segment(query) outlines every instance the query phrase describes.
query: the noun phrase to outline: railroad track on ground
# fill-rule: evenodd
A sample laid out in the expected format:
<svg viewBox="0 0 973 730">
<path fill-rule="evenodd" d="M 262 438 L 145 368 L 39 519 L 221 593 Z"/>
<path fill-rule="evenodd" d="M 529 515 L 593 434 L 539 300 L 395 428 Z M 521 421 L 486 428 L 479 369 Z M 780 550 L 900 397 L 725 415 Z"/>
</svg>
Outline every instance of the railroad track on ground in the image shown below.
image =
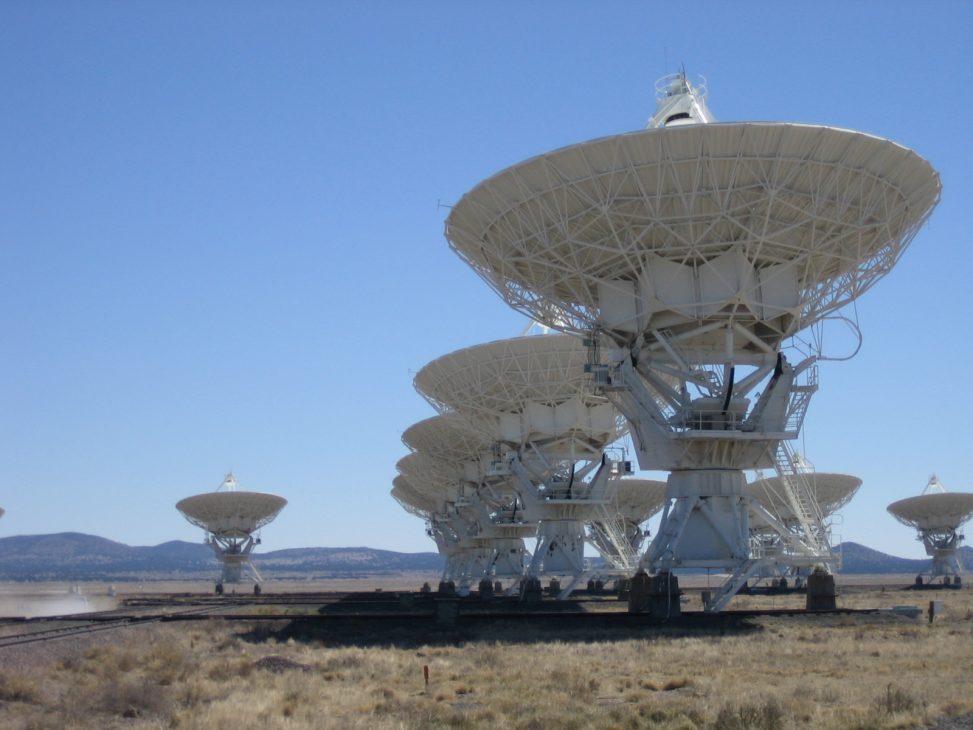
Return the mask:
<svg viewBox="0 0 973 730">
<path fill-rule="evenodd" d="M 213 612 L 217 607 L 197 607 L 189 609 L 160 614 L 128 614 L 122 615 L 112 612 L 104 612 L 93 615 L 88 614 L 22 619 L 5 619 L 2 624 L 5 627 L 16 625 L 28 626 L 32 629 L 21 633 L 0 636 L 0 650 L 10 647 L 43 642 L 64 638 L 114 630 L 127 627 L 163 621 L 170 617 L 197 615 Z M 50 623 L 67 624 L 51 627 Z M 34 625 L 42 628 L 33 629 Z"/>
</svg>

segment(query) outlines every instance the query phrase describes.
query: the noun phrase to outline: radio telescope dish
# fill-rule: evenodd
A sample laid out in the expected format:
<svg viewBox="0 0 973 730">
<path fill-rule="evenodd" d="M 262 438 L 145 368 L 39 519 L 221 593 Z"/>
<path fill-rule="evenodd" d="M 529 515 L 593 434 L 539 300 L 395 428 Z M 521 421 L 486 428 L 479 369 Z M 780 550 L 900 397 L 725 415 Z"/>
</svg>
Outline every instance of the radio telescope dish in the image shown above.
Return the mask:
<svg viewBox="0 0 973 730">
<path fill-rule="evenodd" d="M 411 484 L 408 478 L 400 474 L 393 479 L 393 488 L 391 494 L 396 501 L 407 511 L 424 519 L 428 519 L 430 515 L 438 511 L 440 505 L 433 499 L 423 494 Z"/>
<path fill-rule="evenodd" d="M 932 167 L 915 153 L 888 140 L 844 129 L 798 123 L 698 123 L 634 132 L 573 145 L 512 166 L 477 185 L 452 208 L 445 225 L 449 245 L 514 308 L 555 329 L 584 333 L 600 329 L 622 344 L 661 328 L 677 331 L 705 319 L 740 323 L 769 346 L 850 302 L 890 270 L 939 199 L 940 183 Z"/>
<path fill-rule="evenodd" d="M 616 412 L 606 398 L 590 394 L 584 369 L 586 350 L 577 338 L 565 335 L 523 336 L 462 349 L 436 359 L 421 369 L 414 380 L 417 390 L 441 413 L 454 411 L 465 417 L 472 426 L 484 432 L 490 439 L 518 446 L 526 442 L 542 441 L 550 445 L 556 441 L 567 442 L 567 448 L 597 451 L 620 435 Z"/>
<path fill-rule="evenodd" d="M 461 589 L 480 580 L 523 577 L 526 550 L 524 538 L 535 536 L 537 528 L 536 520 L 529 517 L 522 500 L 514 488 L 509 473 L 495 473 L 493 441 L 454 411 L 423 420 L 405 430 L 402 441 L 418 454 L 444 462 L 462 471 L 462 486 L 457 489 L 457 499 L 453 505 L 457 515 L 467 525 L 468 546 L 463 546 L 469 559 L 461 564 L 457 560 L 445 579 L 458 581 Z"/>
<path fill-rule="evenodd" d="M 615 499 L 618 511 L 622 518 L 631 522 L 642 523 L 648 520 L 662 508 L 665 502 L 666 482 L 654 480 L 631 478 L 621 478 L 617 484 Z"/>
<path fill-rule="evenodd" d="M 482 471 L 483 482 L 513 486 L 529 514 L 536 517 L 538 543 L 528 571 L 529 576 L 571 576 L 572 582 L 558 594 L 565 598 L 584 572 L 584 523 L 602 515 L 611 501 L 618 465 L 604 458 L 604 447 L 622 433 L 617 413 L 605 397 L 591 395 L 584 370 L 586 352 L 580 340 L 567 335 L 545 335 L 509 339 L 466 348 L 436 359 L 420 370 L 415 379 L 416 387 L 442 414 L 459 414 L 486 437 L 486 444 L 495 448 L 488 469 Z M 506 526 L 494 521 L 490 530 L 524 530 L 522 522 Z M 415 432 L 406 441 L 416 440 Z"/>
<path fill-rule="evenodd" d="M 850 501 L 862 484 L 862 480 L 856 477 L 844 474 L 816 472 L 805 476 L 820 508 L 823 517 L 828 517 L 840 509 Z M 786 498 L 779 476 L 752 482 L 747 485 L 747 493 L 772 514 L 787 522 L 797 519 L 790 502 Z"/>
<path fill-rule="evenodd" d="M 604 511 L 604 518 L 591 521 L 588 526 L 588 540 L 613 568 L 630 573 L 637 569 L 640 554 L 647 532 L 642 529 L 642 524 L 660 510 L 665 502 L 666 483 L 661 481 L 629 478 L 621 478 L 617 482 L 613 504 Z"/>
<path fill-rule="evenodd" d="M 947 492 L 937 478 L 933 475 L 922 495 L 897 501 L 889 505 L 887 509 L 894 517 L 904 524 L 922 530 L 957 529 L 973 516 L 973 493 Z"/>
<path fill-rule="evenodd" d="M 522 536 L 525 528 L 524 524 L 494 526 L 490 511 L 476 490 L 466 493 L 462 479 L 455 475 L 458 466 L 421 452 L 414 452 L 397 463 L 400 474 L 393 482 L 393 496 L 412 514 L 423 514 L 413 506 L 424 499 L 436 507 L 424 515 L 427 520 L 427 533 L 436 541 L 437 547 L 446 558 L 443 581 L 459 581 L 460 592 L 465 595 L 473 583 L 493 577 L 522 577 L 525 550 Z M 533 525 L 526 525 L 527 533 L 533 533 Z M 409 486 L 414 493 L 409 496 Z"/>
<path fill-rule="evenodd" d="M 475 429 L 463 418 L 453 413 L 447 413 L 425 419 L 411 426 L 403 432 L 402 441 L 413 451 L 424 453 L 441 460 L 459 465 L 479 459 L 484 452 L 489 452 L 492 442 L 482 432 Z"/>
<path fill-rule="evenodd" d="M 272 521 L 287 503 L 284 498 L 271 494 L 239 491 L 241 492 L 216 492 L 198 495 L 184 499 L 177 503 L 177 508 L 189 522 L 214 534 L 249 534 L 258 530 Z"/>
<path fill-rule="evenodd" d="M 462 470 L 457 466 L 430 456 L 424 453 L 414 452 L 401 458 L 396 465 L 397 471 L 405 477 L 419 493 L 435 499 L 442 499 L 446 501 L 455 501 L 459 493 L 462 476 Z"/>
<path fill-rule="evenodd" d="M 799 509 L 804 505 L 794 500 L 795 492 L 787 490 L 781 476 L 753 481 L 746 485 L 745 493 L 751 498 L 750 513 L 751 543 L 760 547 L 754 552 L 766 558 L 777 557 L 777 563 L 766 567 L 757 574 L 758 579 L 771 578 L 787 586 L 787 578 L 793 578 L 799 588 L 812 570 L 813 566 L 788 564 L 793 544 L 799 541 L 803 527 Z M 861 479 L 850 475 L 816 472 L 799 458 L 795 459 L 802 470 L 798 475 L 808 504 L 815 504 L 819 517 L 814 522 L 824 530 L 828 529 L 831 516 L 850 501 L 861 485 Z M 788 542 L 780 533 L 790 533 L 795 537 Z M 826 543 L 826 537 L 820 537 L 821 542 Z"/>
<path fill-rule="evenodd" d="M 186 498 L 177 503 L 176 507 L 189 522 L 205 530 L 207 542 L 223 565 L 222 577 L 217 586 L 217 593 L 222 592 L 223 583 L 237 583 L 241 581 L 243 567 L 247 566 L 252 571 L 257 582 L 254 591 L 259 592 L 260 577 L 250 559 L 252 548 L 261 541 L 252 534 L 272 521 L 288 502 L 284 498 L 271 494 L 236 490 L 237 481 L 231 472 L 224 480 L 220 488 L 227 490 L 202 494 Z"/>
<path fill-rule="evenodd" d="M 450 246 L 512 307 L 557 330 L 584 335 L 593 390 L 611 401 L 628 421 L 641 469 L 669 471 L 668 505 L 658 532 L 642 562 L 671 591 L 677 591 L 672 569 L 713 568 L 731 572 L 705 609 L 719 611 L 750 576 L 782 559 L 810 568 L 833 557 L 821 515 L 786 442 L 797 438 L 811 397 L 817 387 L 816 352 L 792 365 L 783 350 L 787 339 L 850 303 L 890 271 L 939 200 L 940 184 L 936 171 L 917 154 L 884 138 L 828 126 L 787 123 L 715 123 L 705 103 L 705 92 L 680 73 L 661 82 L 651 129 L 593 140 L 540 155 L 495 174 L 464 195 L 447 216 L 445 234 Z M 798 506 L 799 530 L 781 530 L 788 547 L 782 558 L 752 556 L 744 470 L 775 468 L 791 503 Z M 666 599 L 665 612 L 679 604 Z"/>
<path fill-rule="evenodd" d="M 958 550 L 964 538 L 959 532 L 960 527 L 973 516 L 973 493 L 947 492 L 934 474 L 930 479 L 922 495 L 897 501 L 889 505 L 887 509 L 898 521 L 918 531 L 918 539 L 922 541 L 926 552 L 933 560 L 928 574 L 931 580 L 941 576 L 945 585 L 961 583 Z M 917 578 L 917 584 L 922 584 L 922 573 Z"/>
<path fill-rule="evenodd" d="M 920 529 L 955 529 L 970 519 L 973 514 L 973 493 L 946 493 L 944 494 L 930 494 L 904 499 L 890 504 L 887 510 L 904 524 Z"/>
<path fill-rule="evenodd" d="M 553 406 L 583 394 L 588 380 L 581 371 L 588 354 L 579 339 L 564 335 L 534 335 L 496 341 L 461 349 L 434 360 L 421 369 L 414 379 L 417 390 L 441 413 L 453 410 L 472 416 L 482 414 L 488 416 L 515 411 L 528 401 Z"/>
</svg>

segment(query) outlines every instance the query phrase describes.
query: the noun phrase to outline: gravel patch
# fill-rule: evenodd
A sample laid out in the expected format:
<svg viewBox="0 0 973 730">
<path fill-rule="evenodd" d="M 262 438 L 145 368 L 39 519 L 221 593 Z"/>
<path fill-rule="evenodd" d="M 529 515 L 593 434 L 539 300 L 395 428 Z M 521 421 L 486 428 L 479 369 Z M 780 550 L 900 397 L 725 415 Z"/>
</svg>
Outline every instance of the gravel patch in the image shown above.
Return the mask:
<svg viewBox="0 0 973 730">
<path fill-rule="evenodd" d="M 307 665 L 299 663 L 282 656 L 276 655 L 270 655 L 262 658 L 253 663 L 254 669 L 260 669 L 279 674 L 289 671 L 298 670 L 306 672 L 311 671 L 311 667 Z"/>
</svg>

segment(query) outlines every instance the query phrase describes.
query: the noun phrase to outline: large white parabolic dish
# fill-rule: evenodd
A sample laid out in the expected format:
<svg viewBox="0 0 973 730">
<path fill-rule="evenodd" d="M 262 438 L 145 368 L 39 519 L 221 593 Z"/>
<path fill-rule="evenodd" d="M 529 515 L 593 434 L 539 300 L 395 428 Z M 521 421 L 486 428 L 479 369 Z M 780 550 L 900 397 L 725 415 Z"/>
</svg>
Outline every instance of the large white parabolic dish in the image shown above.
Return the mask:
<svg viewBox="0 0 973 730">
<path fill-rule="evenodd" d="M 620 342 L 630 342 L 640 333 L 663 329 L 675 332 L 711 319 L 739 322 L 770 346 L 853 300 L 890 270 L 939 199 L 940 179 L 929 163 L 910 150 L 885 139 L 845 129 L 814 125 L 751 122 L 698 124 L 633 132 L 574 145 L 517 164 L 479 183 L 454 206 L 446 222 L 446 236 L 452 248 L 514 308 L 555 329 L 578 332 L 601 329 Z"/>
<path fill-rule="evenodd" d="M 272 521 L 287 503 L 286 499 L 276 495 L 257 492 L 235 491 L 205 493 L 184 499 L 177 503 L 176 508 L 193 524 L 215 534 L 250 534 Z"/>
<path fill-rule="evenodd" d="M 973 516 L 973 493 L 946 492 L 925 494 L 897 501 L 889 505 L 887 509 L 896 519 L 909 526 L 922 530 L 956 530 Z"/>
<path fill-rule="evenodd" d="M 804 475 L 812 495 L 819 507 L 823 518 L 830 516 L 850 501 L 862 484 L 862 480 L 852 475 L 816 472 Z M 748 484 L 746 488 L 747 493 L 753 497 L 772 514 L 786 520 L 797 519 L 789 502 L 786 498 L 780 476 L 755 481 Z"/>
</svg>

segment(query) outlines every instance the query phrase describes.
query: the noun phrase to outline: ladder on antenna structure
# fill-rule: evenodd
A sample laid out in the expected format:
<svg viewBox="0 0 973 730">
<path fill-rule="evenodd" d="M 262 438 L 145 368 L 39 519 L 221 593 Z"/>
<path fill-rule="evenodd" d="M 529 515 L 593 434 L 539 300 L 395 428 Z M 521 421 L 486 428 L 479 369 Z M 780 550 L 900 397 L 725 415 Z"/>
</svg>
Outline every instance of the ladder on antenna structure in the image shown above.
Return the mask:
<svg viewBox="0 0 973 730">
<path fill-rule="evenodd" d="M 815 553 L 822 554 L 830 551 L 819 504 L 812 494 L 806 474 L 798 470 L 795 455 L 786 441 L 781 440 L 778 444 L 774 457 L 775 469 L 781 481 L 782 488 L 798 521 L 808 548 Z"/>
<path fill-rule="evenodd" d="M 817 365 L 811 365 L 805 372 L 805 382 L 799 384 L 795 382 L 791 387 L 792 395 L 788 411 L 785 428 L 789 431 L 798 433 L 802 426 L 811 397 L 818 388 Z"/>
</svg>

